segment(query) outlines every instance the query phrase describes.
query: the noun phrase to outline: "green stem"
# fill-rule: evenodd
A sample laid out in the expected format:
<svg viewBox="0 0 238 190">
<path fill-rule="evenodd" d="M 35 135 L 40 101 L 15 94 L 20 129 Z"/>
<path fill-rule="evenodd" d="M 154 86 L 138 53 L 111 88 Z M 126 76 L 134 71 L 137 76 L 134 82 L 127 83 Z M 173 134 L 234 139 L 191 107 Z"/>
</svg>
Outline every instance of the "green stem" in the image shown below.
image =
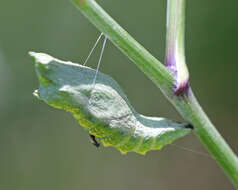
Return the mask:
<svg viewBox="0 0 238 190">
<path fill-rule="evenodd" d="M 136 41 L 122 28 L 93 0 L 74 0 L 75 4 L 86 17 L 102 32 L 109 38 L 112 42 L 117 47 L 135 63 L 153 82 L 157 85 L 176 108 L 186 121 L 190 122 L 195 128 L 195 132 L 212 155 L 237 187 L 238 187 L 238 159 L 207 117 L 195 98 L 191 89 L 189 88 L 186 93 L 181 96 L 175 95 L 173 91 L 174 85 L 173 76 L 171 72 Z"/>
<path fill-rule="evenodd" d="M 166 67 L 162 64 L 154 57 L 142 46 L 136 41 L 120 26 L 93 0 L 73 0 L 76 5 L 87 18 L 102 32 L 108 37 L 112 43 L 116 46 L 126 55 L 154 82 L 160 84 L 162 88 L 168 89 L 174 87 L 172 73 L 169 72 Z"/>
<path fill-rule="evenodd" d="M 213 157 L 231 180 L 238 189 L 238 159 L 237 157 L 223 138 L 216 129 L 207 116 L 200 106 L 193 93 L 191 89 L 188 89 L 188 94 L 183 96 L 170 98 L 169 99 L 183 117 L 186 120 L 190 123 L 195 127 L 195 133 L 206 147 Z"/>
</svg>

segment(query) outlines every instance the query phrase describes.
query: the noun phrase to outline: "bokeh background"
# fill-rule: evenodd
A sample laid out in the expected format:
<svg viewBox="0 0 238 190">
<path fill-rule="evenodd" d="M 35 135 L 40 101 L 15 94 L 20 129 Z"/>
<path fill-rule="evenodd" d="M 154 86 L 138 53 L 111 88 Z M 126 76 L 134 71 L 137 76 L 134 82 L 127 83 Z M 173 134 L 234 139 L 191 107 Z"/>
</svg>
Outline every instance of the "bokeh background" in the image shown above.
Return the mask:
<svg viewBox="0 0 238 190">
<path fill-rule="evenodd" d="M 69 0 L 43 0 L 39 1 L 25 0 L 18 1 L 0 0 L 0 189 L 9 190 L 94 190 L 129 190 L 133 189 L 142 190 L 146 189 L 153 190 L 157 189 L 170 190 L 175 189 L 192 190 L 234 190 L 233 186 L 212 158 L 186 151 L 171 145 L 160 151 L 153 151 L 144 156 L 131 153 L 124 156 L 114 149 L 102 147 L 98 149 L 89 143 L 88 133 L 80 127 L 70 114 L 63 111 L 54 109 L 33 97 L 32 92 L 38 87 L 38 83 L 33 66 L 28 55 L 28 51 L 45 52 L 64 60 L 69 60 L 82 63 L 86 58 L 95 41 L 100 33 L 72 4 Z M 198 1 L 188 1 L 187 8 L 186 44 L 187 60 L 193 88 L 201 104 L 219 130 L 234 150 L 238 153 L 238 91 L 237 87 L 238 79 L 237 49 L 238 37 L 238 1 L 202 0 Z M 100 4 L 111 15 L 134 37 L 154 55 L 160 59 L 164 60 L 166 0 L 158 0 L 140 1 L 136 0 L 100 0 Z M 137 111 L 146 115 L 167 117 L 183 121 L 178 114 L 149 79 L 145 77 L 143 73 L 109 42 L 106 46 L 102 64 L 101 71 L 110 75 L 122 86 L 131 102 Z M 206 152 L 203 146 L 193 134 L 175 142 L 175 144 L 200 152 Z M 100 48 L 100 44 L 87 64 L 96 69 Z"/>
</svg>

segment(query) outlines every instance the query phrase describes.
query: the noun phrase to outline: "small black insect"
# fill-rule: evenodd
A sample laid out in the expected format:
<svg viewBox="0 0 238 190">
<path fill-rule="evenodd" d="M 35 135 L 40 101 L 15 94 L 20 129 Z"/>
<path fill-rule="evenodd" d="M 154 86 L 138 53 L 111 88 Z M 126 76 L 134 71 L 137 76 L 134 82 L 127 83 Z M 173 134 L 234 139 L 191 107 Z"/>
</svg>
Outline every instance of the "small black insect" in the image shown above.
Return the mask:
<svg viewBox="0 0 238 190">
<path fill-rule="evenodd" d="M 97 141 L 95 136 L 91 134 L 89 134 L 91 140 L 93 145 L 94 145 L 98 148 L 100 145 L 101 144 Z"/>
<path fill-rule="evenodd" d="M 194 127 L 190 124 L 189 123 L 186 127 L 185 125 L 185 128 L 192 129 L 193 131 Z"/>
</svg>

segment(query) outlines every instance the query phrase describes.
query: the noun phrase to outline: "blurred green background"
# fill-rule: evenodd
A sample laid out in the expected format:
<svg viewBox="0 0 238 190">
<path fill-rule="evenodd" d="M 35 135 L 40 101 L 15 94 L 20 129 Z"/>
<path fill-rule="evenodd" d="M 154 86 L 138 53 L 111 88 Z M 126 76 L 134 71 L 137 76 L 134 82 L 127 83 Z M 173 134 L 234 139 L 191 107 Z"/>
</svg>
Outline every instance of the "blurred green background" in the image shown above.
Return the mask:
<svg viewBox="0 0 238 190">
<path fill-rule="evenodd" d="M 54 109 L 33 97 L 32 92 L 38 87 L 38 83 L 33 66 L 28 55 L 28 51 L 45 52 L 64 60 L 83 63 L 100 32 L 86 20 L 68 0 L 44 0 L 38 1 L 26 0 L 18 1 L 0 0 L 0 152 L 0 189 L 7 190 L 94 190 L 128 190 L 135 189 L 140 190 L 147 189 L 152 190 L 156 189 L 167 190 L 176 189 L 191 190 L 230 190 L 235 189 L 213 159 L 180 149 L 170 145 L 160 151 L 153 151 L 144 156 L 131 153 L 124 156 L 114 149 L 101 147 L 97 150 L 89 141 L 88 134 L 77 123 L 69 113 Z M 237 87 L 238 77 L 237 50 L 238 36 L 238 1 L 202 0 L 198 1 L 188 1 L 187 8 L 186 46 L 187 60 L 193 88 L 200 102 L 219 130 L 234 150 L 238 153 L 238 91 Z M 99 2 L 124 28 L 153 54 L 161 60 L 164 59 L 166 1 L 158 0 L 143 1 L 133 0 L 100 0 Z M 122 86 L 131 102 L 137 111 L 146 115 L 168 117 L 178 120 L 182 120 L 173 108 L 149 79 L 145 77 L 143 73 L 109 42 L 106 46 L 101 71 L 110 75 Z M 200 152 L 206 152 L 203 146 L 195 136 L 192 134 L 174 143 Z M 100 48 L 99 46 L 87 64 L 92 67 L 96 68 Z"/>
</svg>

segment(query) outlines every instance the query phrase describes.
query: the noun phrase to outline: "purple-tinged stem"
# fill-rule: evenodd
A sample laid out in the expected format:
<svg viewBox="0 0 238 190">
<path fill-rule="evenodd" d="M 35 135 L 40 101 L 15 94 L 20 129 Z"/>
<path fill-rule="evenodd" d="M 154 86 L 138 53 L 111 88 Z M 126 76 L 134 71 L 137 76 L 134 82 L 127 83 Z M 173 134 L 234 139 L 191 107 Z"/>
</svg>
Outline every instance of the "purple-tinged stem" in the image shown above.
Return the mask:
<svg viewBox="0 0 238 190">
<path fill-rule="evenodd" d="M 167 30 L 166 41 L 166 53 L 165 64 L 168 69 L 172 72 L 174 79 L 174 86 L 175 84 L 174 93 L 177 95 L 181 95 L 187 92 L 187 90 L 189 86 L 189 75 L 185 60 L 184 42 L 185 22 L 185 0 L 167 0 L 167 22 L 166 26 Z"/>
</svg>

